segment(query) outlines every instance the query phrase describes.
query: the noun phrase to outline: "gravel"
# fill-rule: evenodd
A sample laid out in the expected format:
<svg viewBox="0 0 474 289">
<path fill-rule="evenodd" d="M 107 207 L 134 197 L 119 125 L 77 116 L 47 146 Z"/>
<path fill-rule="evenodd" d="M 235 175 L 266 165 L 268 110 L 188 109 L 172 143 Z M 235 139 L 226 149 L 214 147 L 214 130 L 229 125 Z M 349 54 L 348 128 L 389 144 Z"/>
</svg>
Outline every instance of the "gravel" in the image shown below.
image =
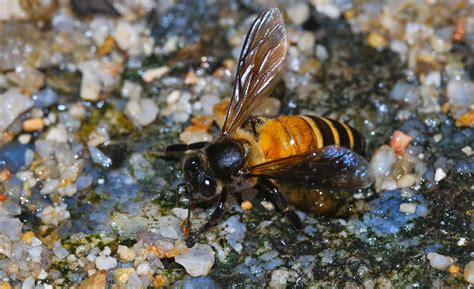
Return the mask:
<svg viewBox="0 0 474 289">
<path fill-rule="evenodd" d="M 34 103 L 30 98 L 24 95 L 17 89 L 10 89 L 0 95 L 0 103 L 2 104 L 0 107 L 0 132 L 6 130 L 15 120 L 18 116 L 32 107 L 33 107 Z"/>
<path fill-rule="evenodd" d="M 194 277 L 201 276 L 206 276 L 210 271 L 215 261 L 214 253 L 209 245 L 205 244 L 195 244 L 194 246 L 180 255 L 175 257 L 175 262 L 183 266 L 188 274 Z"/>
</svg>

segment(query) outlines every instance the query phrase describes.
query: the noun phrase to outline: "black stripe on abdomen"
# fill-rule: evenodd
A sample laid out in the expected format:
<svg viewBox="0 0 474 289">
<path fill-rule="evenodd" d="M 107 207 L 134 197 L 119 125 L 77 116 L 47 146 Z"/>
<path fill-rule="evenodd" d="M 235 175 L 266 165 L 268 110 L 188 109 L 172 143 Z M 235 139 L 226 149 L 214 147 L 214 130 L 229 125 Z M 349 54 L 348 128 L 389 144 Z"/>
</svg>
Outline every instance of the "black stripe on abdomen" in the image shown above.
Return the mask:
<svg viewBox="0 0 474 289">
<path fill-rule="evenodd" d="M 331 121 L 333 125 L 339 133 L 340 145 L 350 149 L 353 149 L 350 144 L 350 141 L 349 136 L 346 130 L 343 125 L 339 122 L 338 121 L 326 118 L 327 119 Z"/>
<path fill-rule="evenodd" d="M 322 136 L 323 136 L 323 146 L 327 146 L 330 145 L 335 144 L 335 139 L 332 131 L 328 124 L 322 119 L 320 117 L 314 116 L 306 116 L 313 120 L 316 126 L 319 130 L 320 131 Z"/>
</svg>

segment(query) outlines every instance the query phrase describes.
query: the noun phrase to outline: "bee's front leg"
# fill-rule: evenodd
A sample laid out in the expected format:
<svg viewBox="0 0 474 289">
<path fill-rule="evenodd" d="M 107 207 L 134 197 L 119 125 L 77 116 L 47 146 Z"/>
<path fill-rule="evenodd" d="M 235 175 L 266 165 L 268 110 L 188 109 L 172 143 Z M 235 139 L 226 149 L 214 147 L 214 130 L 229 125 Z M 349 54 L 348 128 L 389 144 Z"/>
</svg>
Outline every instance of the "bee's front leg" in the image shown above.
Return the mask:
<svg viewBox="0 0 474 289">
<path fill-rule="evenodd" d="M 192 234 L 190 231 L 189 235 L 186 240 L 188 247 L 190 247 L 194 246 L 196 240 L 201 234 L 205 232 L 210 228 L 216 225 L 218 220 L 223 214 L 225 211 L 225 205 L 227 200 L 227 196 L 228 194 L 226 189 L 223 189 L 222 193 L 221 194 L 216 207 L 211 215 L 209 219 L 205 224 L 201 226 L 197 232 L 198 233 Z"/>
</svg>

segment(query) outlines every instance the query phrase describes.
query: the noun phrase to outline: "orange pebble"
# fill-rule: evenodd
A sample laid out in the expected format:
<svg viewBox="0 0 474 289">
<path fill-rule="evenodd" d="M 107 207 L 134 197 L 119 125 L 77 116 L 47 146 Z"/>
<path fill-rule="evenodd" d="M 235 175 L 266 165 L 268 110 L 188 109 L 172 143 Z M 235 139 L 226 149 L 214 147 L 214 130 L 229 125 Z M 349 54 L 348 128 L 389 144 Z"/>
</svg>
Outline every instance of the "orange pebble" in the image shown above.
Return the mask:
<svg viewBox="0 0 474 289">
<path fill-rule="evenodd" d="M 241 204 L 241 208 L 244 210 L 248 210 L 252 209 L 252 203 L 249 201 L 243 201 Z"/>
<path fill-rule="evenodd" d="M 390 144 L 397 154 L 403 154 L 406 148 L 412 139 L 413 138 L 401 131 L 397 130 L 392 135 Z"/>
<path fill-rule="evenodd" d="M 6 201 L 7 200 L 7 196 L 4 194 L 0 194 L 0 203 Z"/>
<path fill-rule="evenodd" d="M 470 126 L 474 125 L 474 110 L 472 110 L 462 115 L 456 120 L 455 125 L 458 127 L 466 126 Z"/>
</svg>

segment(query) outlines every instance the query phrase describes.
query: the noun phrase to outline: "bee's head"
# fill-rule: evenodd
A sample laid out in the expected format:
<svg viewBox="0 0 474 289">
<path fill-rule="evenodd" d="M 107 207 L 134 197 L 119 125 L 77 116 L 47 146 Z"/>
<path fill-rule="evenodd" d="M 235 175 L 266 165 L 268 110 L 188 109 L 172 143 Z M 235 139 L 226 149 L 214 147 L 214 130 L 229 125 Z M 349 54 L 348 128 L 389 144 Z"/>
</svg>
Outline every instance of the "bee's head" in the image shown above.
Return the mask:
<svg viewBox="0 0 474 289">
<path fill-rule="evenodd" d="M 190 155 L 184 162 L 183 170 L 187 188 L 192 196 L 193 201 L 198 202 L 202 202 L 209 201 L 213 199 L 221 193 L 222 187 L 218 183 L 214 177 L 208 174 L 203 165 L 202 159 L 197 155 Z"/>
</svg>

